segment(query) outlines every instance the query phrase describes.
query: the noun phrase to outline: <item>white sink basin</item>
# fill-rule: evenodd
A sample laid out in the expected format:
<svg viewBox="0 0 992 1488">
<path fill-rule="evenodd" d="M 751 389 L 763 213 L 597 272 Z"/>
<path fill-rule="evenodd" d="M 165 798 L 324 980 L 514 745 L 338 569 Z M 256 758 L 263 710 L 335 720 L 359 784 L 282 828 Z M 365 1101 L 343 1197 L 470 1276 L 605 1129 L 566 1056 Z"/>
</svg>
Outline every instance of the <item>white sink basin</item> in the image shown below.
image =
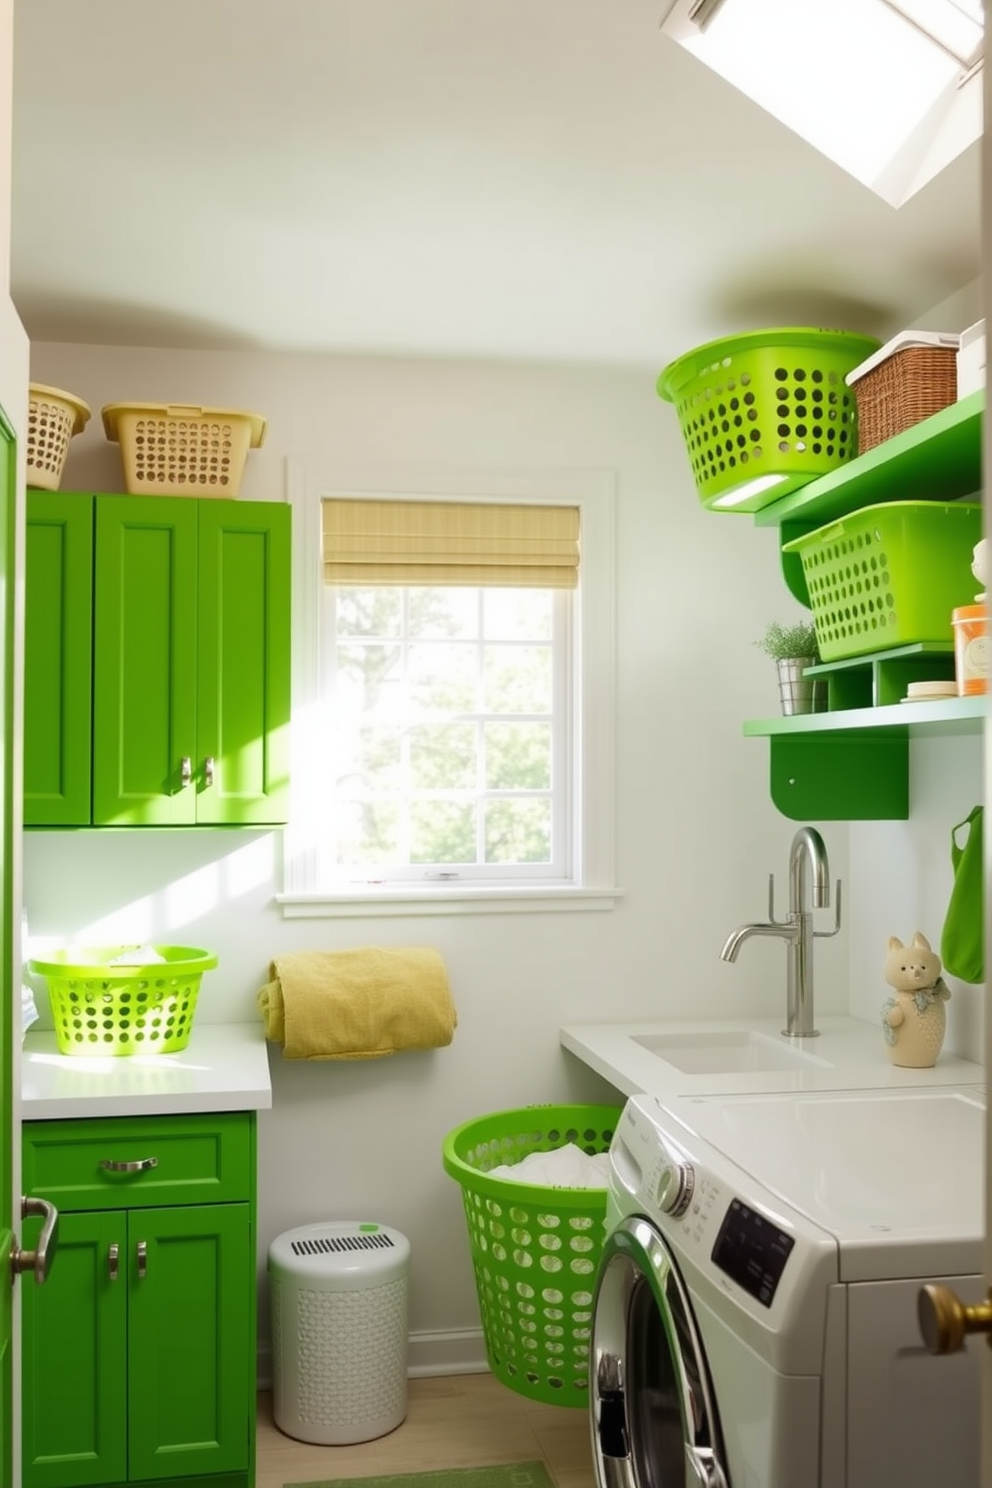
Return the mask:
<svg viewBox="0 0 992 1488">
<path fill-rule="evenodd" d="M 825 1069 L 831 1067 L 830 1062 L 781 1038 L 749 1030 L 716 1030 L 682 1033 L 666 1033 L 635 1036 L 632 1041 L 683 1073 L 708 1074 L 787 1070 L 810 1067 Z"/>
</svg>

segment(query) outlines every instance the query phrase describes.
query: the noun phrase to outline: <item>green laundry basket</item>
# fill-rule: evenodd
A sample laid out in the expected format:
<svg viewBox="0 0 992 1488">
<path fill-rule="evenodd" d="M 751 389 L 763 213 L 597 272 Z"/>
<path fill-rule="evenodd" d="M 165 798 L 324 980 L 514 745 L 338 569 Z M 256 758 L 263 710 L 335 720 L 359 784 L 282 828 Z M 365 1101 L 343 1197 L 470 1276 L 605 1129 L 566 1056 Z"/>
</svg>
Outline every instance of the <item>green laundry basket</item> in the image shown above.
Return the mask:
<svg viewBox="0 0 992 1488">
<path fill-rule="evenodd" d="M 46 978 L 58 1047 L 62 1054 L 72 1056 L 119 1056 L 175 1053 L 185 1048 L 189 1040 L 203 972 L 217 966 L 218 957 L 205 949 L 158 944 L 151 949 L 163 959 L 152 963 L 137 959 L 147 949 L 117 945 L 108 947 L 90 947 L 51 952 L 44 958 L 32 958 L 27 964 L 30 971 Z M 123 960 L 132 952 L 136 960 Z"/>
<path fill-rule="evenodd" d="M 844 378 L 880 346 L 876 338 L 841 331 L 791 327 L 755 331 L 706 343 L 671 362 L 658 377 L 657 393 L 675 405 L 700 499 L 710 508 L 752 512 L 856 457 L 858 450 L 856 397 Z"/>
<path fill-rule="evenodd" d="M 973 550 L 982 533 L 982 505 L 964 502 L 908 501 L 869 506 L 784 544 L 782 551 L 800 554 L 821 657 L 826 662 L 919 642 L 953 642 L 952 608 L 972 602 L 978 583 L 971 570 Z"/>
<path fill-rule="evenodd" d="M 488 1114 L 450 1131 L 443 1144 L 444 1170 L 461 1185 L 488 1359 L 493 1374 L 508 1387 L 536 1401 L 586 1408 L 594 1288 L 605 1235 L 606 1189 L 552 1188 L 489 1175 L 490 1168 L 517 1163 L 531 1152 L 548 1152 L 572 1143 L 591 1155 L 608 1151 L 622 1107 L 594 1105 L 541 1105 Z"/>
</svg>

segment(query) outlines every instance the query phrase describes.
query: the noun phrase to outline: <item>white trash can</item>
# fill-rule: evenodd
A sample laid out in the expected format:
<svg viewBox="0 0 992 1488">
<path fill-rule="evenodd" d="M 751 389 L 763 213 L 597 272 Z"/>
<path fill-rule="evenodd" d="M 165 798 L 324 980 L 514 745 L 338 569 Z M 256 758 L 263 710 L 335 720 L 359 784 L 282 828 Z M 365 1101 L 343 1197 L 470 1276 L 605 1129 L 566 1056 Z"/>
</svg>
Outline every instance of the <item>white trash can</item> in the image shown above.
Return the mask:
<svg viewBox="0 0 992 1488">
<path fill-rule="evenodd" d="M 287 1231 L 271 1242 L 268 1259 L 272 1323 L 273 1373 L 273 1415 L 276 1426 L 289 1436 L 310 1443 L 334 1445 L 368 1441 L 392 1431 L 405 1419 L 407 1404 L 409 1240 L 398 1231 L 375 1223 L 320 1222 Z"/>
</svg>

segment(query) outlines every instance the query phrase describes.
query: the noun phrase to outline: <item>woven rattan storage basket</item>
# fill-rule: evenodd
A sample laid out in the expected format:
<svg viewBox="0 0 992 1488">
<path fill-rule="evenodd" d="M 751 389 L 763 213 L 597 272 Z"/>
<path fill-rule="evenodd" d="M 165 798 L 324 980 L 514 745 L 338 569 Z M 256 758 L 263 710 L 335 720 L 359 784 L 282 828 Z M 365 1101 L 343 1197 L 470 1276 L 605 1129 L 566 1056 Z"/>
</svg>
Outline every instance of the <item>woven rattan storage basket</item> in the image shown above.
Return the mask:
<svg viewBox="0 0 992 1488">
<path fill-rule="evenodd" d="M 509 1110 L 480 1117 L 451 1131 L 443 1142 L 443 1168 L 461 1185 L 488 1359 L 494 1376 L 516 1392 L 551 1405 L 586 1407 L 594 1293 L 605 1233 L 606 1189 L 551 1188 L 489 1174 L 490 1169 L 514 1164 L 533 1152 L 548 1152 L 572 1142 L 588 1154 L 607 1152 L 622 1108 L 590 1105 L 546 1105 Z"/>
<path fill-rule="evenodd" d="M 233 498 L 238 496 L 248 453 L 263 443 L 266 425 L 262 416 L 240 410 L 207 407 L 134 403 L 105 405 L 101 412 L 107 439 L 120 443 L 126 492 L 132 494 Z"/>
<path fill-rule="evenodd" d="M 858 414 L 858 453 L 864 453 L 954 403 L 957 397 L 957 360 L 958 336 L 934 334 L 934 339 L 926 345 L 898 337 L 846 378 L 856 397 Z M 926 334 L 909 332 L 905 338 Z"/>
<path fill-rule="evenodd" d="M 71 438 L 83 430 L 91 415 L 88 405 L 80 399 L 63 390 L 38 384 L 29 384 L 29 398 L 26 452 L 26 484 L 31 487 L 54 491 L 59 489 Z"/>
</svg>

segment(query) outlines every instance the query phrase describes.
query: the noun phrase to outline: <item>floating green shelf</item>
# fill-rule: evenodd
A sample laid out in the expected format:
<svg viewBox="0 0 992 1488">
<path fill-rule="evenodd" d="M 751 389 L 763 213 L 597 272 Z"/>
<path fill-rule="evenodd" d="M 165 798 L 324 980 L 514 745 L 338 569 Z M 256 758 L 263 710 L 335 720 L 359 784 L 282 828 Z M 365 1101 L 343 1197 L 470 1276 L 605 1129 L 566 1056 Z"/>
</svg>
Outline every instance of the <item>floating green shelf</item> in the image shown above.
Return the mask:
<svg viewBox="0 0 992 1488">
<path fill-rule="evenodd" d="M 768 737 L 770 750 L 770 794 L 777 809 L 792 820 L 901 820 L 909 817 L 909 745 L 911 738 L 982 734 L 989 700 L 982 696 L 778 717 L 744 723 L 744 735 Z"/>
<path fill-rule="evenodd" d="M 976 495 L 982 488 L 982 429 L 986 394 L 980 389 L 823 476 L 756 512 L 755 525 L 780 527 L 783 544 L 868 505 L 919 499 L 953 500 Z M 781 554 L 782 570 L 789 590 L 803 605 L 810 605 L 800 554 Z"/>
<path fill-rule="evenodd" d="M 986 696 L 902 703 L 909 682 L 954 677 L 953 643 L 918 644 L 807 668 L 807 673 L 827 680 L 828 712 L 745 722 L 744 734 L 769 738 L 771 796 L 776 807 L 790 819 L 851 820 L 907 819 L 909 814 L 909 749 L 911 738 L 982 734 L 989 705 Z M 982 437 L 986 395 L 981 389 L 754 514 L 757 526 L 778 526 L 781 544 L 865 507 L 895 501 L 927 499 L 946 501 L 977 496 L 982 490 Z M 808 607 L 809 597 L 799 554 L 782 554 L 783 575 L 791 594 Z"/>
<path fill-rule="evenodd" d="M 897 500 L 938 499 L 946 501 L 977 494 L 982 488 L 982 447 L 981 432 L 985 401 L 984 391 L 977 391 L 878 445 L 844 465 L 760 510 L 754 517 L 757 526 L 774 526 L 801 521 L 806 532 L 867 506 Z"/>
</svg>

